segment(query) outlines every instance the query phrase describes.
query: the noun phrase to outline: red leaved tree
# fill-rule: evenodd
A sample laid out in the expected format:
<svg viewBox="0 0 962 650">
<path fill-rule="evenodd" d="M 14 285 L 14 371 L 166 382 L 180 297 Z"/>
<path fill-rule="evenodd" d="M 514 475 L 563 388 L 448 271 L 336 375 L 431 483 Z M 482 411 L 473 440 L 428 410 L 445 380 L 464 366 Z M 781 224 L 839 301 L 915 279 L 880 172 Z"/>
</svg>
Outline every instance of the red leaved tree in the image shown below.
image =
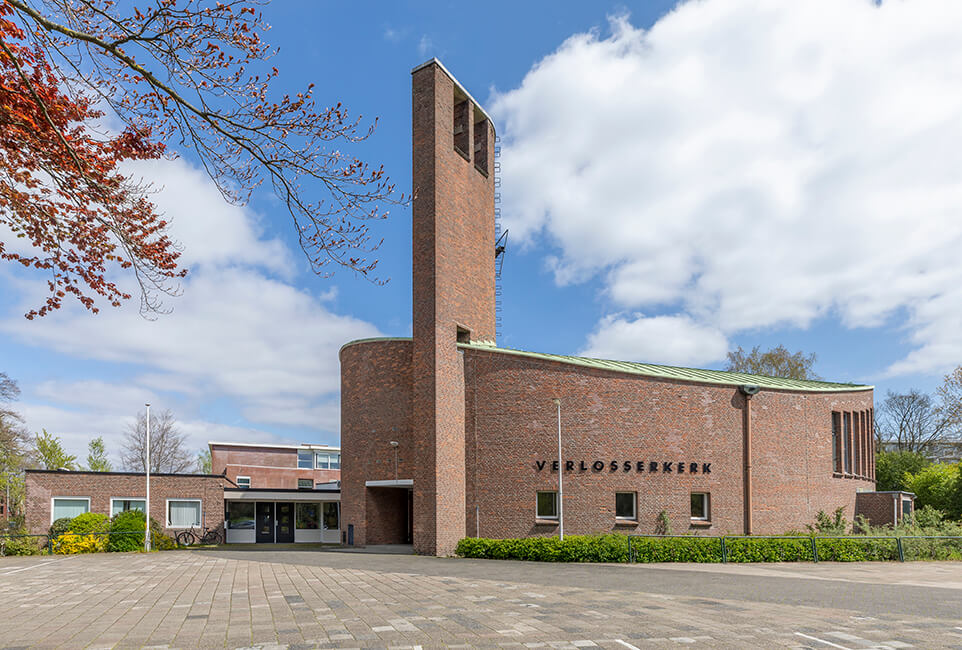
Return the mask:
<svg viewBox="0 0 962 650">
<path fill-rule="evenodd" d="M 366 221 L 386 216 L 380 206 L 403 201 L 383 171 L 334 147 L 368 138 L 375 124 L 365 127 L 340 106 L 318 108 L 311 89 L 272 100 L 271 87 L 279 72 L 266 62 L 274 52 L 261 37 L 267 28 L 254 0 L 238 0 L 209 3 L 196 0 L 155 0 L 145 9 L 107 0 L 0 0 L 0 223 L 33 245 L 29 253 L 0 241 L 0 258 L 48 272 L 50 293 L 44 305 L 27 313 L 28 319 L 59 307 L 69 293 L 94 312 L 97 295 L 114 305 L 129 297 L 107 278 L 116 269 L 132 270 L 141 287 L 141 309 L 152 312 L 160 307 L 158 293 L 176 291 L 176 280 L 187 272 L 178 265 L 179 251 L 149 200 L 150 186 L 121 175 L 117 167 L 126 160 L 158 158 L 166 152 L 163 143 L 173 138 L 180 147 L 192 149 L 227 201 L 245 203 L 254 188 L 267 180 L 285 204 L 298 232 L 300 244 L 316 273 L 326 273 L 332 261 L 371 278 L 378 261 L 367 258 L 381 243 L 372 238 Z M 102 107 L 123 122 L 122 133 L 98 133 L 95 127 Z"/>
</svg>

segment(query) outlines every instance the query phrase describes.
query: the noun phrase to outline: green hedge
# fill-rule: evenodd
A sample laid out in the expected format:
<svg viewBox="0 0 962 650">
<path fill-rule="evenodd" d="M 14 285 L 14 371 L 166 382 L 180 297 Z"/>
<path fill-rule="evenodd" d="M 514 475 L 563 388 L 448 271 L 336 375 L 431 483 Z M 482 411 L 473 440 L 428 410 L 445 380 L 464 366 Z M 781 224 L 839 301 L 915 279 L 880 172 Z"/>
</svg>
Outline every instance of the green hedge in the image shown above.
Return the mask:
<svg viewBox="0 0 962 650">
<path fill-rule="evenodd" d="M 591 536 L 571 535 L 562 541 L 555 537 L 543 537 L 512 539 L 465 538 L 456 547 L 457 555 L 468 558 L 503 559 L 555 562 L 631 562 L 632 554 L 637 563 L 670 562 L 713 563 L 722 561 L 722 542 L 720 537 L 687 536 L 665 537 L 632 537 L 630 545 L 627 535 L 608 534 Z M 727 561 L 739 563 L 813 561 L 812 537 L 786 538 L 725 538 Z M 849 562 L 862 561 L 898 561 L 897 537 L 868 538 L 855 536 L 839 538 L 815 536 L 819 561 Z M 914 539 L 904 538 L 903 545 L 905 559 L 962 560 L 962 539 Z"/>
</svg>

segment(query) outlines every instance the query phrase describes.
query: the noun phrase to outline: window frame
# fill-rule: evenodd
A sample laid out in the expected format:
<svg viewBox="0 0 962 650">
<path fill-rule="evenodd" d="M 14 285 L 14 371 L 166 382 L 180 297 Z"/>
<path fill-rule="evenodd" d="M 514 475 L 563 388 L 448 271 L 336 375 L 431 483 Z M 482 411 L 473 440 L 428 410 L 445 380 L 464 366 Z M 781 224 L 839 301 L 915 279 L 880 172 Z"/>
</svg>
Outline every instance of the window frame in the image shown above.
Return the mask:
<svg viewBox="0 0 962 650">
<path fill-rule="evenodd" d="M 297 458 L 296 465 L 297 469 L 315 469 L 315 454 L 314 450 L 310 449 L 297 449 Z M 310 454 L 309 465 L 306 466 L 302 465 L 302 454 Z"/>
<path fill-rule="evenodd" d="M 112 497 L 109 499 L 110 511 L 110 518 L 113 518 L 115 515 L 113 506 L 115 501 L 140 501 L 144 503 L 145 509 L 141 512 L 146 512 L 146 497 Z"/>
<path fill-rule="evenodd" d="M 315 487 L 314 483 L 314 479 L 310 478 L 297 478 L 297 490 L 311 490 Z M 305 487 L 301 485 L 302 481 L 306 481 L 311 484 Z"/>
<path fill-rule="evenodd" d="M 559 520 L 559 511 L 558 494 L 557 490 L 536 490 L 536 519 L 543 520 Z M 542 515 L 540 511 L 540 494 L 549 494 L 553 495 L 554 509 L 554 515 Z"/>
<path fill-rule="evenodd" d="M 87 503 L 87 510 L 83 514 L 91 512 L 91 497 L 71 496 L 58 496 L 54 497 L 51 497 L 50 517 L 51 525 L 55 520 L 54 514 L 55 508 L 55 501 L 58 500 L 76 500 L 74 501 L 85 500 Z"/>
<path fill-rule="evenodd" d="M 202 528 L 204 516 L 202 499 L 188 498 L 169 498 L 165 500 L 165 528 L 179 529 L 184 530 L 195 528 Z M 198 518 L 199 522 L 194 526 L 188 526 L 172 525 L 170 521 L 170 506 L 171 502 L 193 502 L 198 504 Z"/>
<path fill-rule="evenodd" d="M 705 516 L 697 517 L 695 515 L 690 503 L 690 517 L 693 522 L 711 522 L 711 499 L 710 492 L 691 492 L 690 495 L 693 500 L 697 496 L 701 496 L 703 501 L 702 508 Z"/>
<path fill-rule="evenodd" d="M 623 491 L 619 492 L 615 492 L 615 519 L 621 521 L 637 521 L 638 503 L 638 493 L 635 491 Z M 618 514 L 618 495 L 630 495 L 631 497 L 632 511 L 630 516 Z"/>
<path fill-rule="evenodd" d="M 232 510 L 237 505 L 251 505 L 253 509 L 253 513 L 251 517 L 253 524 L 251 527 L 244 527 L 231 525 L 234 520 L 230 512 L 226 518 L 227 529 L 232 530 L 256 530 L 256 504 L 254 501 L 242 500 L 237 500 L 235 501 L 227 501 L 228 507 L 228 511 Z"/>
<path fill-rule="evenodd" d="M 247 489 L 251 489 L 251 476 L 243 476 L 237 475 L 235 482 L 239 488 Z M 246 480 L 247 484 L 245 485 L 241 485 L 241 481 Z"/>
</svg>

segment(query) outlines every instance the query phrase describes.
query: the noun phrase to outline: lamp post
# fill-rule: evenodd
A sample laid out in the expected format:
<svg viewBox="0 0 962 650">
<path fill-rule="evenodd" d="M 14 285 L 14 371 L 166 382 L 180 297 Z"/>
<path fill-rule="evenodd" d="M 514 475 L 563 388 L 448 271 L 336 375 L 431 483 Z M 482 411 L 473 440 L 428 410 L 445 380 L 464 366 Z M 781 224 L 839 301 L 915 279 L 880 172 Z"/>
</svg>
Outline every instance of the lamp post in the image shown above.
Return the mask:
<svg viewBox="0 0 962 650">
<path fill-rule="evenodd" d="M 564 467 L 562 457 L 561 402 L 560 398 L 553 398 L 552 401 L 557 407 L 558 439 L 558 504 L 559 526 L 559 539 L 564 540 L 563 510 L 563 473 Z"/>
<path fill-rule="evenodd" d="M 398 478 L 398 451 L 399 443 L 396 441 L 391 441 L 390 444 L 394 449 L 395 461 L 395 484 L 397 484 L 399 479 Z"/>
<path fill-rule="evenodd" d="M 151 551 L 150 513 L 150 403 L 146 403 L 146 460 L 145 464 L 146 482 L 145 515 L 145 528 L 144 551 Z"/>
</svg>

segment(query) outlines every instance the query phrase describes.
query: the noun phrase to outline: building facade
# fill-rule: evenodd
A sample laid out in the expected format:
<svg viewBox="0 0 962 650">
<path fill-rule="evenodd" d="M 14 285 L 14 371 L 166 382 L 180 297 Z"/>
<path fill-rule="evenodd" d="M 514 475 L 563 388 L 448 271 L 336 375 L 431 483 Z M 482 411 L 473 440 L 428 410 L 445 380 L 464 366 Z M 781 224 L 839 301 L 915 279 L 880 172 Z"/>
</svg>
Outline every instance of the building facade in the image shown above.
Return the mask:
<svg viewBox="0 0 962 650">
<path fill-rule="evenodd" d="M 124 472 L 98 472 L 51 470 L 25 470 L 25 503 L 26 525 L 31 534 L 45 534 L 56 519 L 75 516 L 87 512 L 101 513 L 111 517 L 126 510 L 146 510 L 146 477 L 144 473 Z M 185 529 L 203 530 L 209 528 L 223 532 L 224 518 L 224 488 L 230 483 L 224 476 L 205 474 L 150 474 L 150 516 L 158 522 L 167 535 L 173 536 Z"/>
<path fill-rule="evenodd" d="M 464 536 L 511 537 L 565 533 L 631 532 L 652 534 L 668 523 L 674 532 L 778 534 L 813 521 L 816 513 L 841 508 L 852 518 L 857 492 L 874 490 L 873 390 L 870 386 L 794 380 L 511 350 L 495 347 L 495 295 L 494 128 L 485 111 L 437 60 L 433 60 L 413 70 L 413 337 L 354 341 L 341 349 L 342 524 L 348 539 L 357 545 L 412 542 L 419 553 L 447 555 Z"/>
</svg>

